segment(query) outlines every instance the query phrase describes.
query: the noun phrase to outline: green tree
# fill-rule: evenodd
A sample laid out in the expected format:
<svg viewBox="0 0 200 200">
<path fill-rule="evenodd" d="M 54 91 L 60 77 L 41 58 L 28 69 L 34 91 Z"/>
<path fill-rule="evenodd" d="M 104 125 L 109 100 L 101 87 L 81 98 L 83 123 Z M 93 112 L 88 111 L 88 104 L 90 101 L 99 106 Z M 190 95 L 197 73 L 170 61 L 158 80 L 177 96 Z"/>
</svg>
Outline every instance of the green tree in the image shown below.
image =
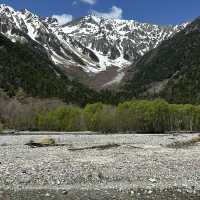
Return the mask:
<svg viewBox="0 0 200 200">
<path fill-rule="evenodd" d="M 103 104 L 101 103 L 96 103 L 94 104 L 89 104 L 85 107 L 83 111 L 83 115 L 87 130 L 96 131 L 100 130 L 99 129 L 98 113 L 103 109 Z"/>
<path fill-rule="evenodd" d="M 98 127 L 97 130 L 105 133 L 112 133 L 117 131 L 116 116 L 116 108 L 113 106 L 107 105 L 103 105 L 103 108 L 96 113 L 95 116 L 98 123 Z"/>
<path fill-rule="evenodd" d="M 39 125 L 40 129 L 47 130 L 66 131 L 79 131 L 84 129 L 83 126 L 82 120 L 81 109 L 75 106 L 62 106 L 52 111 L 45 113 L 40 114 L 38 117 L 38 127 Z"/>
</svg>

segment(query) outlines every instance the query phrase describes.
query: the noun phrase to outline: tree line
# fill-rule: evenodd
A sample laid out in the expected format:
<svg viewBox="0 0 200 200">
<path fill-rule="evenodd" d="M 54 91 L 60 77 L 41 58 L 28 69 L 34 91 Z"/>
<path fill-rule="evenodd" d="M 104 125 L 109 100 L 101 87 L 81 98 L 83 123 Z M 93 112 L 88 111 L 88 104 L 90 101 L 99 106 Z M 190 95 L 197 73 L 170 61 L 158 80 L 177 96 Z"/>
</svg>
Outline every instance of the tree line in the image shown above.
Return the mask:
<svg viewBox="0 0 200 200">
<path fill-rule="evenodd" d="M 46 99 L 24 98 L 24 95 L 19 93 L 15 98 L 10 98 L 5 95 L 0 94 L 0 130 L 5 129 L 28 130 L 64 131 L 94 131 L 107 133 L 128 132 L 135 131 L 145 133 L 162 133 L 168 131 L 200 131 L 200 105 L 178 104 L 170 104 L 160 98 L 152 101 L 144 100 L 134 100 L 120 103 L 116 106 L 104 104 L 100 102 L 86 105 L 84 108 L 74 105 L 68 105 L 56 99 Z"/>
</svg>

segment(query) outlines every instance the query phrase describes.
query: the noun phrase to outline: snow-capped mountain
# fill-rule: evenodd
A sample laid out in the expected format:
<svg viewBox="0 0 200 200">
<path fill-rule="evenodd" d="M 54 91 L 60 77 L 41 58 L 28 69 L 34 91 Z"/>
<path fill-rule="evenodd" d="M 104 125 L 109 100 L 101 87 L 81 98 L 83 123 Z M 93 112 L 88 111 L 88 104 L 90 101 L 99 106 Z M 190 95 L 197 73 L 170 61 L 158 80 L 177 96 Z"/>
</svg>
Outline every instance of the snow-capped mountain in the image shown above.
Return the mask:
<svg viewBox="0 0 200 200">
<path fill-rule="evenodd" d="M 187 25 L 183 24 L 178 26 L 161 26 L 144 23 L 140 23 L 136 21 L 132 20 L 107 19 L 103 17 L 98 17 L 93 14 L 71 22 L 62 27 L 62 31 L 67 34 L 74 39 L 80 41 L 86 47 L 95 53 L 100 60 L 101 71 L 104 70 L 111 65 L 117 66 L 121 68 L 125 67 L 136 60 L 150 50 L 156 47 L 164 40 L 170 37 L 182 29 Z"/>
<path fill-rule="evenodd" d="M 132 20 L 127 20 L 107 19 L 93 15 L 86 16 L 61 26 L 57 22 L 57 20 L 50 17 L 44 18 L 38 16 L 32 13 L 27 10 L 17 11 L 10 7 L 2 4 L 0 6 L 0 32 L 10 39 L 14 42 L 18 41 L 27 43 L 34 48 L 40 48 L 47 52 L 52 61 L 65 70 L 68 69 L 73 70 L 74 67 L 77 71 L 77 67 L 85 73 L 95 75 L 103 73 L 114 66 L 117 72 L 102 84 L 108 85 L 114 81 L 120 81 L 118 75 L 122 77 L 122 71 L 128 66 L 136 61 L 140 57 L 150 50 L 156 47 L 164 40 L 172 36 L 183 28 L 188 24 L 184 24 L 177 26 L 161 26 L 144 23 L 140 23 Z"/>
<path fill-rule="evenodd" d="M 17 11 L 10 7 L 5 5 L 0 5 L 0 32 L 13 41 L 27 42 L 33 45 L 33 44 L 39 48 L 43 48 L 47 51 L 49 55 L 56 64 L 62 64 L 63 67 L 68 67 L 72 65 L 77 65 L 83 68 L 85 71 L 90 72 L 89 68 L 95 68 L 98 62 L 97 56 L 91 51 L 85 47 L 79 42 L 75 40 L 63 32 L 61 30 L 58 24 L 53 23 L 56 19 L 46 18 L 42 18 L 32 13 L 27 10 Z"/>
</svg>

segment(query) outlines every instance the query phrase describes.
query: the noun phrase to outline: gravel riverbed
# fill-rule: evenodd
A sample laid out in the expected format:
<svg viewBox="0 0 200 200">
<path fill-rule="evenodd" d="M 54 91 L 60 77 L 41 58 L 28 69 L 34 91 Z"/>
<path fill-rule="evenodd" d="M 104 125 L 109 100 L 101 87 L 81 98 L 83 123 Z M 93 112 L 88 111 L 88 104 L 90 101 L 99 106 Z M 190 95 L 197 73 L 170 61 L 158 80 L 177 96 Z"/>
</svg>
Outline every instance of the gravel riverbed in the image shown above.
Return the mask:
<svg viewBox="0 0 200 200">
<path fill-rule="evenodd" d="M 0 197 L 6 195 L 5 199 L 22 200 L 28 199 L 32 200 L 37 199 L 53 199 L 57 200 L 66 199 L 125 199 L 200 199 L 200 145 L 197 144 L 187 148 L 173 149 L 165 146 L 175 141 L 184 141 L 190 139 L 196 135 L 192 134 L 171 135 L 129 134 L 105 135 L 63 135 L 46 136 L 42 135 L 32 135 L 0 136 L 0 191 Z M 47 137 L 55 139 L 57 143 L 64 144 L 66 146 L 34 148 L 23 145 L 31 140 L 39 140 Z M 102 149 L 89 149 L 72 151 L 69 149 L 104 145 L 108 144 L 119 144 L 115 147 Z"/>
</svg>

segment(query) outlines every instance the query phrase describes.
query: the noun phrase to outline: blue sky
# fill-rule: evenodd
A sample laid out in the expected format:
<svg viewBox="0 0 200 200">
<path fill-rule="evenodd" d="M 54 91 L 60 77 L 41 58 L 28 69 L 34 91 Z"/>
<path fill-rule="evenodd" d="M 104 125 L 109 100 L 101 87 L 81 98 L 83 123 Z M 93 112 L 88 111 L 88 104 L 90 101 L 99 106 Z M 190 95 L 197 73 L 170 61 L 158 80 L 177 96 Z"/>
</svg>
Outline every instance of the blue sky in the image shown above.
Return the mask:
<svg viewBox="0 0 200 200">
<path fill-rule="evenodd" d="M 86 15 L 92 11 L 110 17 L 128 19 L 132 19 L 137 20 L 141 22 L 146 22 L 158 24 L 176 24 L 192 20 L 198 16 L 200 16 L 200 0 L 0 0 L 0 4 L 1 3 L 7 4 L 17 9 L 21 9 L 26 8 L 31 11 L 41 16 L 49 16 L 56 15 L 59 19 L 61 23 L 66 20 L 70 20 L 73 18 L 77 18 Z"/>
</svg>

